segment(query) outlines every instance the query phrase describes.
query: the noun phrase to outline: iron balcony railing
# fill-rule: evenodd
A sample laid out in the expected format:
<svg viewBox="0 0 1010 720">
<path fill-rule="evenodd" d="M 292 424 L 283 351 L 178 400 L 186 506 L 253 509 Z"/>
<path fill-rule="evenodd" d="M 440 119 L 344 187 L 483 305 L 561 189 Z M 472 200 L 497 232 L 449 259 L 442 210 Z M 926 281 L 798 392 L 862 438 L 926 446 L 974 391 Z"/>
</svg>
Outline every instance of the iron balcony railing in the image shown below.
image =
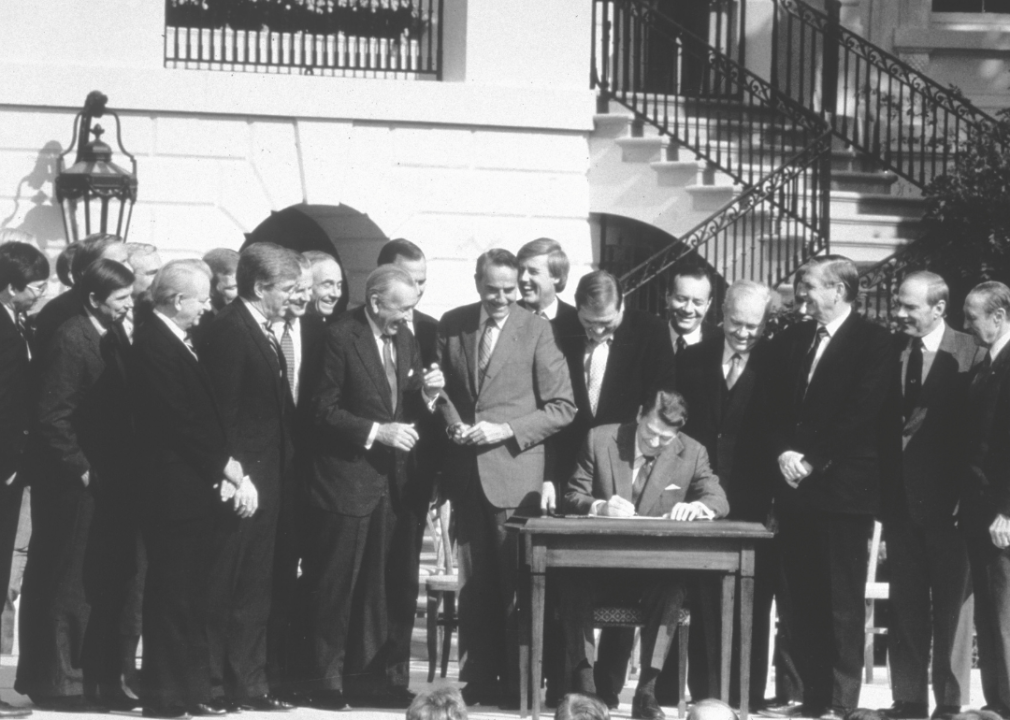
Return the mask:
<svg viewBox="0 0 1010 720">
<path fill-rule="evenodd" d="M 664 300 L 661 293 L 652 291 L 676 263 L 689 255 L 700 257 L 727 283 L 743 278 L 760 280 L 774 287 L 790 276 L 811 257 L 828 250 L 828 227 L 830 223 L 830 169 L 831 133 L 826 131 L 776 172 L 772 173 L 684 235 L 624 275 L 621 281 L 630 302 L 636 307 L 654 312 L 662 312 Z"/>
<path fill-rule="evenodd" d="M 165 67 L 191 69 L 406 79 L 442 79 L 442 0 L 165 0 Z"/>
<path fill-rule="evenodd" d="M 839 137 L 852 146 L 878 159 L 880 163 L 921 189 L 946 170 L 959 150 L 975 132 L 990 132 L 996 120 L 964 99 L 956 90 L 945 88 L 909 65 L 839 24 L 840 0 L 826 0 L 828 14 L 816 10 L 801 0 L 773 0 L 772 49 L 772 84 L 796 102 L 822 115 Z"/>
</svg>

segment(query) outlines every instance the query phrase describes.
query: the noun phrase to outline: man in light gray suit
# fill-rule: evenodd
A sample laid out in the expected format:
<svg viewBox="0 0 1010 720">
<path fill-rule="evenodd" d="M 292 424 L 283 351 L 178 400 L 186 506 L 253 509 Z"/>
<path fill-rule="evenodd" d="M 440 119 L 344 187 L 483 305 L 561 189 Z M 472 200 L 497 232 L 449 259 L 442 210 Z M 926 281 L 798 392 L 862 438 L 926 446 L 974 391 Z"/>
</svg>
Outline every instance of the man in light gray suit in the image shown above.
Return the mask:
<svg viewBox="0 0 1010 720">
<path fill-rule="evenodd" d="M 914 272 L 903 280 L 896 297 L 896 312 L 904 337 L 900 338 L 900 358 L 895 369 L 901 375 L 900 407 L 892 406 L 891 416 L 900 427 L 900 433 L 891 432 L 893 443 L 882 485 L 884 531 L 891 568 L 890 597 L 893 609 L 888 637 L 894 706 L 881 712 L 893 720 L 927 717 L 930 650 L 932 640 L 932 683 L 936 706 L 932 718 L 948 720 L 969 702 L 973 603 L 966 544 L 956 525 L 961 469 L 965 454 L 966 406 L 970 369 L 984 354 L 972 337 L 948 327 L 943 320 L 950 291 L 942 277 L 930 272 Z"/>
<path fill-rule="evenodd" d="M 507 538 L 503 523 L 519 507 L 538 508 L 544 481 L 544 441 L 572 421 L 576 412 L 567 364 L 556 344 L 549 322 L 516 305 L 518 262 L 508 250 L 492 249 L 478 258 L 475 279 L 481 301 L 446 312 L 439 324 L 438 353 L 449 401 L 440 407 L 452 443 L 447 449 L 443 474 L 446 493 L 454 503 L 457 525 L 461 587 L 459 595 L 460 679 L 468 683 L 462 692 L 466 703 L 519 707 L 518 638 L 514 608 L 516 577 L 514 536 Z"/>
</svg>

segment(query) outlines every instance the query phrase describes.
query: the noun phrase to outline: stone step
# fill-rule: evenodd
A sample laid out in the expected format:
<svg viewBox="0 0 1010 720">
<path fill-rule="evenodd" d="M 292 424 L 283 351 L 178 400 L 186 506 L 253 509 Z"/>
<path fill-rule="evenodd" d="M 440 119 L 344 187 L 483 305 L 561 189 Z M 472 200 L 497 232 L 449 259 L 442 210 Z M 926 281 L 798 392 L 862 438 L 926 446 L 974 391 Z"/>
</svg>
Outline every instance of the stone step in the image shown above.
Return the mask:
<svg viewBox="0 0 1010 720">
<path fill-rule="evenodd" d="M 899 178 L 895 173 L 883 171 L 873 172 L 846 170 L 837 170 L 833 169 L 831 175 L 831 190 L 836 191 L 867 193 L 879 195 L 889 195 L 891 187 Z"/>
<path fill-rule="evenodd" d="M 661 161 L 666 159 L 666 152 L 671 140 L 665 136 L 656 136 L 654 137 L 621 137 L 616 140 L 616 144 L 622 148 L 622 161 L 627 162 L 636 162 L 649 163 Z"/>
<path fill-rule="evenodd" d="M 742 190 L 741 186 L 735 185 L 693 185 L 685 188 L 691 197 L 693 209 L 699 211 L 716 211 L 734 199 Z"/>
<path fill-rule="evenodd" d="M 699 176 L 706 164 L 698 161 L 668 161 L 653 162 L 649 164 L 656 173 L 657 185 L 664 187 L 685 187 L 698 184 Z"/>
<path fill-rule="evenodd" d="M 884 215 L 897 216 L 904 218 L 921 219 L 925 211 L 925 201 L 921 198 L 900 197 L 885 194 L 839 191 L 832 191 L 831 196 L 831 218 L 860 217 L 867 215 Z"/>
</svg>

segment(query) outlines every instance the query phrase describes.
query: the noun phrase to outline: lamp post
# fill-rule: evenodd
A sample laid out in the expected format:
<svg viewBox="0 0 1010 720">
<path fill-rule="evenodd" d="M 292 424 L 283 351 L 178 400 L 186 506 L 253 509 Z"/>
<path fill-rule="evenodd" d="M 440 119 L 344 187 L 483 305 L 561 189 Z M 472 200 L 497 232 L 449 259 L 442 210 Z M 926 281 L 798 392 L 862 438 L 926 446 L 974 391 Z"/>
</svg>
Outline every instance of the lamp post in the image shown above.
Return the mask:
<svg viewBox="0 0 1010 720">
<path fill-rule="evenodd" d="M 83 110 L 75 117 L 74 138 L 67 150 L 58 157 L 55 185 L 56 198 L 61 207 L 68 245 L 94 233 L 114 234 L 126 239 L 137 193 L 136 159 L 122 146 L 119 116 L 106 107 L 107 97 L 97 90 L 88 94 Z M 99 125 L 92 126 L 92 121 L 107 115 L 114 117 L 116 124 L 116 138 L 120 151 L 130 159 L 132 171 L 127 170 L 112 162 L 112 148 L 102 140 L 104 129 Z M 65 168 L 64 158 L 76 148 L 77 153 L 74 164 Z"/>
</svg>

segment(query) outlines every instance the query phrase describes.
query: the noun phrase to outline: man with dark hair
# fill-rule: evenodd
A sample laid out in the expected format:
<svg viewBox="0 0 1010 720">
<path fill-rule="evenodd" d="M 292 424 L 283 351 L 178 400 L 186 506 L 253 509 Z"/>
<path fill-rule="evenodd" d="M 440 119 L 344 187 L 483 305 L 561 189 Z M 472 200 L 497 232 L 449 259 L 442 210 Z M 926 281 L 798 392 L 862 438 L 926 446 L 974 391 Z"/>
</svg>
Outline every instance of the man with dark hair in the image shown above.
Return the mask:
<svg viewBox="0 0 1010 720">
<path fill-rule="evenodd" d="M 178 717 L 188 712 L 197 715 L 221 714 L 210 707 L 209 658 L 206 630 L 206 607 L 213 527 L 222 486 L 232 492 L 248 481 L 240 465 L 232 459 L 217 403 L 210 389 L 209 377 L 197 358 L 187 333 L 210 306 L 210 269 L 200 260 L 169 261 L 157 274 L 150 291 L 154 307 L 151 320 L 137 329 L 128 367 L 141 461 L 139 512 L 149 564 L 144 598 L 143 695 L 145 717 Z M 239 511 L 233 495 L 232 512 Z"/>
<path fill-rule="evenodd" d="M 519 266 L 519 290 L 522 296 L 519 305 L 551 322 L 555 330 L 555 336 L 560 344 L 559 329 L 563 323 L 573 321 L 576 314 L 574 307 L 560 300 L 556 295 L 566 288 L 571 263 L 559 242 L 549 238 L 539 238 L 523 245 L 516 256 Z"/>
<path fill-rule="evenodd" d="M 134 286 L 134 307 L 132 312 L 124 321 L 124 328 L 131 340 L 135 326 L 144 322 L 149 319 L 153 310 L 149 289 L 162 263 L 161 258 L 155 246 L 147 243 L 128 242 L 126 246 L 128 254 L 126 263 L 133 271 L 136 279 Z"/>
<path fill-rule="evenodd" d="M 1010 716 L 1010 551 L 1010 390 L 1010 319 L 1010 288 L 1001 282 L 987 281 L 974 287 L 964 302 L 965 328 L 987 352 L 972 374 L 968 397 L 967 450 L 968 467 L 962 485 L 959 525 L 966 538 L 974 589 L 975 618 L 982 686 L 986 707 L 1004 717 Z"/>
<path fill-rule="evenodd" d="M 238 290 L 235 277 L 239 260 L 239 252 L 229 248 L 216 248 L 209 251 L 203 256 L 203 260 L 210 268 L 212 272 L 211 295 L 212 309 L 209 314 L 215 315 L 238 297 Z"/>
<path fill-rule="evenodd" d="M 283 351 L 271 326 L 283 317 L 302 270 L 296 253 L 271 243 L 255 243 L 242 250 L 236 272 L 239 299 L 226 306 L 211 324 L 198 349 L 209 374 L 233 457 L 240 463 L 252 481 L 238 488 L 239 505 L 255 512 L 247 519 L 230 513 L 220 519 L 215 531 L 208 614 L 212 693 L 215 707 L 228 710 L 247 708 L 260 711 L 288 709 L 291 705 L 271 695 L 265 672 L 268 619 L 271 595 L 273 564 L 282 481 L 293 454 L 291 431 L 294 411 Z"/>
<path fill-rule="evenodd" d="M 454 686 L 440 686 L 428 691 L 418 694 L 407 710 L 406 720 L 468 720 L 467 708 L 460 693 Z"/>
<path fill-rule="evenodd" d="M 74 280 L 71 274 L 71 267 L 73 258 L 80 246 L 80 242 L 75 242 L 67 245 L 58 255 L 55 268 L 58 279 L 65 287 L 70 288 L 74 285 Z"/>
<path fill-rule="evenodd" d="M 461 588 L 459 596 L 460 679 L 468 683 L 463 694 L 468 703 L 518 705 L 518 622 L 515 615 L 515 595 L 517 578 L 515 537 L 505 532 L 504 522 L 519 507 L 538 507 L 545 477 L 543 442 L 571 422 L 575 412 L 567 366 L 556 344 L 549 324 L 516 305 L 518 264 L 511 252 L 495 248 L 479 256 L 474 281 L 481 302 L 448 311 L 439 323 L 439 365 L 445 374 L 446 392 L 451 402 L 440 406 L 453 444 L 446 450 L 443 484 L 456 509 Z"/>
<path fill-rule="evenodd" d="M 44 254 L 32 244 L 10 241 L 0 245 L 0 317 L 0 586 L 6 591 L 10 580 L 12 559 L 24 492 L 25 482 L 19 475 L 34 401 L 31 393 L 30 354 L 25 316 L 44 294 L 48 283 L 49 263 Z M 31 714 L 30 710 L 14 707 L 0 700 L 0 718 L 23 717 Z"/>
<path fill-rule="evenodd" d="M 900 376 L 895 399 L 901 407 L 892 411 L 894 423 L 883 481 L 883 530 L 888 552 L 891 607 L 897 611 L 892 615 L 887 634 L 894 706 L 881 712 L 892 720 L 927 717 L 930 674 L 936 703 L 933 720 L 949 720 L 969 701 L 973 604 L 968 557 L 964 538 L 957 529 L 957 511 L 965 448 L 966 404 L 971 367 L 985 355 L 972 337 L 948 327 L 944 321 L 949 292 L 943 278 L 931 272 L 913 272 L 904 278 L 895 297 L 896 316 L 902 333 L 894 372 Z"/>
<path fill-rule="evenodd" d="M 426 258 L 422 250 L 416 245 L 408 240 L 402 238 L 388 241 L 379 252 L 378 265 L 391 264 L 396 265 L 408 273 L 414 281 L 418 289 L 418 301 L 423 298 L 427 281 L 427 273 Z M 419 311 L 415 308 L 411 317 L 407 322 L 407 327 L 417 340 L 420 347 L 422 363 L 427 368 L 437 361 L 437 321 L 432 317 Z"/>
<path fill-rule="evenodd" d="M 674 354 L 679 353 L 681 349 L 698 343 L 710 336 L 719 334 L 717 328 L 705 320 L 712 303 L 714 287 L 710 273 L 700 262 L 688 260 L 673 268 L 666 294 L 667 313 L 669 324 L 669 337 Z"/>
<path fill-rule="evenodd" d="M 813 321 L 796 324 L 778 335 L 771 349 L 772 383 L 771 446 L 778 459 L 779 473 L 774 490 L 787 592 L 794 618 L 794 650 L 804 687 L 803 716 L 839 720 L 858 704 L 863 660 L 866 567 L 873 517 L 880 509 L 880 440 L 887 427 L 885 402 L 892 389 L 894 353 L 889 331 L 860 316 L 853 307 L 858 291 L 858 272 L 853 262 L 835 254 L 813 259 L 798 271 L 794 289 L 799 310 Z"/>
<path fill-rule="evenodd" d="M 130 416 L 125 397 L 110 385 L 108 366 L 123 362 L 106 348 L 106 339 L 132 306 L 133 273 L 119 262 L 99 258 L 78 277 L 76 288 L 85 304 L 82 312 L 66 320 L 57 330 L 41 366 L 40 391 L 25 467 L 31 485 L 33 530 L 23 584 L 20 629 L 20 654 L 15 688 L 41 708 L 86 711 L 95 699 L 107 707 L 122 707 L 119 694 L 107 683 L 89 626 L 90 603 L 107 589 L 102 571 L 122 558 L 96 557 L 91 546 L 96 499 L 104 492 L 114 492 L 124 473 L 122 441 L 129 438 Z"/>
<path fill-rule="evenodd" d="M 636 422 L 598 426 L 589 431 L 563 499 L 564 513 L 616 517 L 649 516 L 684 521 L 725 517 L 730 507 L 717 477 L 711 472 L 705 447 L 679 432 L 686 420 L 687 409 L 681 396 L 671 391 L 655 390 L 643 405 Z M 640 602 L 646 622 L 641 633 L 641 674 L 632 705 L 633 719 L 662 720 L 665 716 L 655 699 L 655 683 L 672 643 L 688 584 L 683 575 L 675 573 L 660 577 L 633 571 L 588 572 L 575 570 L 567 572 L 561 584 L 561 605 L 567 652 L 565 678 L 577 693 L 596 694 L 593 666 L 595 644 L 592 617 L 593 606 L 600 603 Z"/>
</svg>

